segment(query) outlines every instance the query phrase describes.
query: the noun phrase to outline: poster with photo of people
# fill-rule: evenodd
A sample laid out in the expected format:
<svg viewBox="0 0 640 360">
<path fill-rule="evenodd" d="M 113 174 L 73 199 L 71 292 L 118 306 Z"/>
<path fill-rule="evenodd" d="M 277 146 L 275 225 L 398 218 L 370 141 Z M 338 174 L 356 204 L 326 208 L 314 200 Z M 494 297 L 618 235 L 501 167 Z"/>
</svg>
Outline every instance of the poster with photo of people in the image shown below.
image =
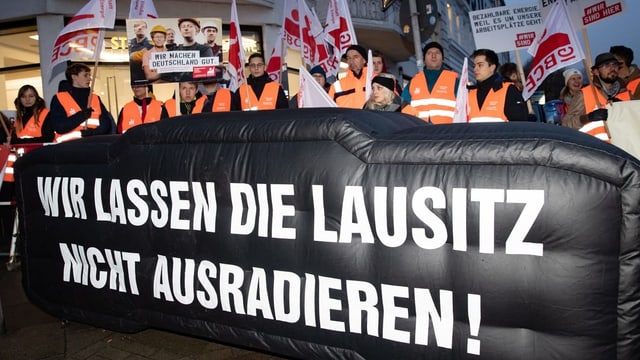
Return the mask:
<svg viewBox="0 0 640 360">
<path fill-rule="evenodd" d="M 186 18 L 126 19 L 127 39 L 131 76 L 131 84 L 160 83 L 190 81 L 210 81 L 222 78 L 223 69 L 222 64 L 222 22 L 220 18 L 206 18 L 184 17 Z"/>
</svg>

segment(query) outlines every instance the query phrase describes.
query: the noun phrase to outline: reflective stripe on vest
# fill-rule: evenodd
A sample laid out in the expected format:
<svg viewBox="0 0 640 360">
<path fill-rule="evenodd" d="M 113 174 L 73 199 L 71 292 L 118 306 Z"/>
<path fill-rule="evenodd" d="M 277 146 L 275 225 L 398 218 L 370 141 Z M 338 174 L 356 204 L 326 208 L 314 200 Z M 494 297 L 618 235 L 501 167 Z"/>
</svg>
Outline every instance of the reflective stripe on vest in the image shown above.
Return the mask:
<svg viewBox="0 0 640 360">
<path fill-rule="evenodd" d="M 231 110 L 231 90 L 224 88 L 219 88 L 214 94 L 214 100 L 211 111 L 214 112 L 225 112 Z"/>
<path fill-rule="evenodd" d="M 40 137 L 42 136 L 41 127 L 49 111 L 47 108 L 43 108 L 39 115 L 40 122 L 36 125 L 35 118 L 35 114 L 27 121 L 27 125 L 23 127 L 21 131 L 17 132 L 16 135 L 19 138 L 24 139 Z"/>
<path fill-rule="evenodd" d="M 58 143 L 74 139 L 82 138 L 80 131 L 84 129 L 84 124 L 86 124 L 86 128 L 89 129 L 97 128 L 100 124 L 101 109 L 99 97 L 95 94 L 91 94 L 91 107 L 93 111 L 87 120 L 68 133 L 62 134 L 56 134 L 54 138 L 54 142 Z M 58 92 L 56 95 L 61 105 L 65 110 L 67 117 L 69 117 L 83 110 L 82 109 L 73 98 L 69 92 Z"/>
<path fill-rule="evenodd" d="M 251 86 L 244 84 L 241 85 L 238 91 L 239 95 L 240 93 L 242 110 L 244 111 L 267 110 L 275 109 L 280 85 L 276 82 L 269 82 L 265 84 L 259 100 L 256 95 Z"/>
<path fill-rule="evenodd" d="M 6 182 L 13 182 L 15 181 L 14 176 L 14 172 L 13 165 L 17 158 L 17 157 L 14 151 L 11 151 L 11 152 L 8 157 L 5 169 L 5 172 L 3 181 Z"/>
<path fill-rule="evenodd" d="M 477 89 L 471 89 L 468 96 L 470 111 L 468 117 L 470 122 L 507 122 L 508 120 L 504 113 L 504 109 L 508 86 L 505 83 L 497 92 L 492 88 L 488 93 L 483 104 L 482 110 L 479 107 L 477 97 Z"/>
<path fill-rule="evenodd" d="M 141 108 L 134 100 L 124 105 L 122 113 L 122 133 L 124 133 L 131 128 L 142 124 L 155 122 L 160 120 L 162 109 L 162 104 L 159 100 L 152 100 L 147 106 L 146 112 L 144 121 L 141 117 Z"/>
<path fill-rule="evenodd" d="M 167 100 L 164 104 L 165 108 L 166 109 L 169 116 L 170 117 L 175 117 L 176 115 L 176 103 L 175 105 L 176 100 L 172 98 L 172 99 Z M 203 108 L 206 101 L 206 96 L 202 96 L 196 100 L 194 108 L 192 110 L 191 114 L 195 114 L 202 113 Z"/>
<path fill-rule="evenodd" d="M 607 132 L 606 125 L 604 121 L 593 121 L 586 124 L 579 129 L 579 131 L 589 134 L 606 142 L 610 143 L 611 141 L 609 136 Z"/>
<path fill-rule="evenodd" d="M 435 83 L 431 92 L 429 92 L 424 72 L 420 72 L 416 74 L 410 83 L 411 104 L 418 112 L 418 116 L 426 121 L 429 120 L 435 124 L 452 123 L 454 115 L 456 101 L 455 96 L 455 82 L 457 77 L 457 73 L 447 70 L 443 70 Z"/>
</svg>

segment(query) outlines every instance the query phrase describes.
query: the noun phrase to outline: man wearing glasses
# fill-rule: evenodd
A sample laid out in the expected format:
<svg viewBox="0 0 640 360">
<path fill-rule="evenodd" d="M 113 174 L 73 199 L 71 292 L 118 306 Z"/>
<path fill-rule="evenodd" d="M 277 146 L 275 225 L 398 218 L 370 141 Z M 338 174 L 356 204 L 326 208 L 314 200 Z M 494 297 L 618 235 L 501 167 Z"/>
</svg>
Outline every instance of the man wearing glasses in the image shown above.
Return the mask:
<svg viewBox="0 0 640 360">
<path fill-rule="evenodd" d="M 575 129 L 579 129 L 584 125 L 590 122 L 607 120 L 608 113 L 605 107 L 608 103 L 631 100 L 631 94 L 626 88 L 624 82 L 620 80 L 618 75 L 619 67 L 618 59 L 612 53 L 602 53 L 596 57 L 594 66 L 592 68 L 593 79 L 590 86 L 586 86 L 573 98 L 569 104 L 567 114 L 562 120 L 562 125 Z"/>
<path fill-rule="evenodd" d="M 511 82 L 507 82 L 497 73 L 500 63 L 497 55 L 493 50 L 485 49 L 478 49 L 471 55 L 473 70 L 477 82 L 475 86 L 471 87 L 468 95 L 470 111 L 468 122 L 493 122 L 524 121 L 528 121 L 528 110 L 520 92 Z"/>
<path fill-rule="evenodd" d="M 247 84 L 242 84 L 238 89 L 236 93 L 239 97 L 241 102 L 241 107 L 243 111 L 265 110 L 288 108 L 288 101 L 284 92 L 279 83 L 273 81 L 268 75 L 265 70 L 265 59 L 263 55 L 259 53 L 255 53 L 249 56 L 248 66 L 251 74 L 247 78 Z"/>
</svg>

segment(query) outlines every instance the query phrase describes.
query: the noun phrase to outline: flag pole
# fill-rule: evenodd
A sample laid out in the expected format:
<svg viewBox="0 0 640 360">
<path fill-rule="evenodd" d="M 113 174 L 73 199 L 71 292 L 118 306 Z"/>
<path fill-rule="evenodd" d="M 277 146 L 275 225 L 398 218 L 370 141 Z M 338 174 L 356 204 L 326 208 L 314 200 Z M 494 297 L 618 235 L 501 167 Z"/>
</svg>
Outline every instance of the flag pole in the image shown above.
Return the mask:
<svg viewBox="0 0 640 360">
<path fill-rule="evenodd" d="M 519 77 L 522 84 L 526 84 L 526 80 L 521 59 L 519 52 L 519 51 L 516 47 L 515 51 L 515 55 L 517 64 L 518 77 Z M 529 97 L 526 102 L 529 114 L 533 114 L 533 110 L 531 102 L 531 97 Z"/>
<path fill-rule="evenodd" d="M 88 98 L 87 105 L 87 109 L 91 107 L 91 101 L 97 74 L 97 70 L 100 59 L 100 56 L 103 44 L 105 34 L 105 30 L 101 28 L 99 31 L 98 40 L 96 46 L 94 66 L 93 66 L 91 83 Z M 87 129 L 87 120 L 85 120 L 83 124 L 83 129 Z"/>
</svg>

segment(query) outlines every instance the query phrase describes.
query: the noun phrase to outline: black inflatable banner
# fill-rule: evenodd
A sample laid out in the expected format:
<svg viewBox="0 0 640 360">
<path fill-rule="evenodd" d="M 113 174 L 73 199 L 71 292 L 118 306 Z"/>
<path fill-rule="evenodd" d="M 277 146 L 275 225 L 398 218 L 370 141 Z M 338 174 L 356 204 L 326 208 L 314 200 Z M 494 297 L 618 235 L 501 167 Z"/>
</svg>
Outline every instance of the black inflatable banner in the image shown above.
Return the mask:
<svg viewBox="0 0 640 360">
<path fill-rule="evenodd" d="M 431 126 L 401 114 L 339 109 L 303 109 L 275 111 L 201 114 L 136 127 L 124 135 L 76 141 L 35 150 L 16 162 L 25 290 L 32 301 L 55 316 L 129 333 L 152 327 L 265 350 L 296 358 L 405 359 L 635 359 L 640 351 L 640 163 L 622 151 L 585 134 L 546 124 L 462 124 Z"/>
</svg>

